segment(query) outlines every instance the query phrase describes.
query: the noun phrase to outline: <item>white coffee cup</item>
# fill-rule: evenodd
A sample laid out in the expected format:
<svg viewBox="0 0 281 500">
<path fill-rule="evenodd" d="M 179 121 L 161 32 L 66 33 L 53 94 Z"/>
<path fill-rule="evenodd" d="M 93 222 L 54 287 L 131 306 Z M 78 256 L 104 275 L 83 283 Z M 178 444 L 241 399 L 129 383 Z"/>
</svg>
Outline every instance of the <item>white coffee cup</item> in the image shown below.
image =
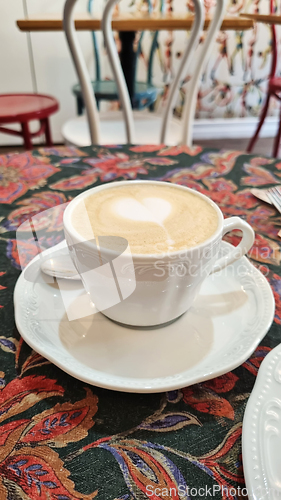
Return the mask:
<svg viewBox="0 0 281 500">
<path fill-rule="evenodd" d="M 176 189 L 189 192 L 204 199 L 215 209 L 218 217 L 218 226 L 215 232 L 207 239 L 197 246 L 163 255 L 159 254 L 151 254 L 136 255 L 132 254 L 126 240 L 118 242 L 118 250 L 114 247 L 101 249 L 95 240 L 88 241 L 73 227 L 72 220 L 73 211 L 82 200 L 98 191 L 129 184 L 169 184 L 164 182 L 136 180 L 115 182 L 95 187 L 83 192 L 71 201 L 64 212 L 64 231 L 70 254 L 85 287 L 97 309 L 110 319 L 128 325 L 143 327 L 161 325 L 176 319 L 189 309 L 197 295 L 204 279 L 211 273 L 216 272 L 235 262 L 249 251 L 254 241 L 254 231 L 248 223 L 238 217 L 232 217 L 224 220 L 222 212 L 214 202 L 204 195 L 186 187 L 178 185 L 172 185 Z M 235 229 L 241 230 L 243 234 L 239 245 L 232 250 L 225 256 L 218 259 L 218 255 L 223 235 Z"/>
</svg>

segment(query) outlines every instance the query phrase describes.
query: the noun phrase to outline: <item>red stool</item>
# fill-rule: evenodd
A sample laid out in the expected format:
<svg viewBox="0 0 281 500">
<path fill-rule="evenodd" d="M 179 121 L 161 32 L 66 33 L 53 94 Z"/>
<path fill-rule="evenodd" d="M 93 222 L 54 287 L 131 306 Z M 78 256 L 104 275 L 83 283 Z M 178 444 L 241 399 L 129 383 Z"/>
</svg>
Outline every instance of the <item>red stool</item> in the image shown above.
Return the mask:
<svg viewBox="0 0 281 500">
<path fill-rule="evenodd" d="M 0 132 L 23 137 L 26 150 L 32 149 L 31 137 L 36 137 L 45 133 L 46 143 L 47 146 L 52 146 L 52 141 L 49 120 L 49 116 L 59 110 L 59 104 L 56 99 L 48 95 L 32 94 L 4 94 L 0 96 Z M 40 124 L 39 130 L 32 134 L 29 129 L 29 120 L 39 120 Z M 12 130 L 1 125 L 10 123 L 21 123 L 21 131 Z"/>
</svg>

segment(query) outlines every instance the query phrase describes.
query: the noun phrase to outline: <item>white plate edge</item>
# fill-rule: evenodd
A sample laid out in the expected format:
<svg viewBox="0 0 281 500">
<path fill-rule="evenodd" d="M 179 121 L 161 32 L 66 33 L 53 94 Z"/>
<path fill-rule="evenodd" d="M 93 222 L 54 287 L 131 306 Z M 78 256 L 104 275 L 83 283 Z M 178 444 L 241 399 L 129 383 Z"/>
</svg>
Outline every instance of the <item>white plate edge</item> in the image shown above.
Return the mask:
<svg viewBox="0 0 281 500">
<path fill-rule="evenodd" d="M 254 451 L 248 446 L 254 446 L 249 436 L 256 435 L 258 431 L 253 431 L 253 420 L 256 420 L 257 424 L 254 429 L 259 429 L 258 424 L 261 417 L 259 411 L 257 411 L 258 415 L 254 419 L 256 404 L 260 397 L 265 400 L 259 405 L 261 411 L 266 402 L 270 401 L 271 394 L 262 393 L 263 386 L 266 386 L 265 382 L 275 385 L 281 393 L 281 385 L 277 385 L 277 382 L 271 378 L 270 383 L 267 379 L 269 366 L 281 356 L 281 342 L 267 354 L 263 360 L 258 371 L 254 386 L 251 393 L 246 406 L 243 419 L 242 432 L 242 452 L 244 476 L 248 494 L 249 500 L 255 500 L 264 498 L 271 499 L 271 496 L 258 496 L 253 493 L 253 474 L 261 474 L 265 477 L 263 473 L 264 471 L 261 462 L 261 456 L 259 456 L 259 450 Z M 253 464 L 259 468 L 262 472 L 258 472 L 258 469 L 253 469 Z M 256 445 L 260 447 L 260 443 Z"/>
</svg>

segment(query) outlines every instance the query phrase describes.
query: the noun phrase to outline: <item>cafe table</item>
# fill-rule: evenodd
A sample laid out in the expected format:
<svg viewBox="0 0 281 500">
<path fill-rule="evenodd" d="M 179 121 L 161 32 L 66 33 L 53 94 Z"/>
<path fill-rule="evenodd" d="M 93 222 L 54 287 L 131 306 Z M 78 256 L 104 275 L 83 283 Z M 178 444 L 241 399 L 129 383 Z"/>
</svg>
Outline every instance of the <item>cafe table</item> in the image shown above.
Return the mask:
<svg viewBox="0 0 281 500">
<path fill-rule="evenodd" d="M 271 25 L 280 25 L 281 23 L 281 15 L 276 14 L 272 14 L 246 13 L 241 13 L 240 16 L 241 18 L 246 19 L 253 20 L 251 21 L 265 23 Z"/>
<path fill-rule="evenodd" d="M 72 147 L 43 148 L 18 154 L 13 153 L 0 156 L 0 193 L 1 211 L 0 234 L 0 308 L 0 496 L 1 500 L 76 500 L 80 499 L 126 500 L 139 499 L 236 498 L 243 496 L 244 482 L 241 441 L 243 415 L 261 364 L 269 352 L 280 343 L 281 307 L 280 240 L 277 234 L 280 228 L 281 218 L 274 208 L 260 201 L 251 194 L 251 187 L 262 188 L 280 183 L 281 161 L 234 151 L 184 147 L 114 145 L 99 147 L 95 146 L 79 149 Z M 198 383 L 168 391 L 145 393 L 111 390 L 84 382 L 70 375 L 31 348 L 21 337 L 15 325 L 13 294 L 21 269 L 16 241 L 16 231 L 23 222 L 41 212 L 67 203 L 83 190 L 100 184 L 125 179 L 154 179 L 188 186 L 210 197 L 219 205 L 225 217 L 236 215 L 248 221 L 255 230 L 256 238 L 247 258 L 265 277 L 273 292 L 276 305 L 274 320 L 268 332 L 247 359 L 231 371 Z M 51 247 L 63 239 L 62 214 L 58 210 L 46 230 L 46 219 L 42 220 L 42 231 L 36 235 L 41 248 Z M 26 263 L 36 254 L 32 241 L 27 240 L 25 249 Z M 238 240 L 238 234 L 230 234 L 225 238 L 234 245 Z M 150 348 L 149 341 L 144 350 L 144 365 Z M 177 345 L 179 355 L 183 346 Z"/>
<path fill-rule="evenodd" d="M 151 30 L 149 31 L 171 30 L 190 30 L 193 24 L 194 16 L 188 13 L 176 13 L 172 12 L 162 13 L 156 12 L 152 13 L 144 12 L 129 12 L 114 14 L 112 22 L 112 28 L 120 33 L 123 44 L 131 48 L 128 53 L 133 54 L 133 47 L 134 33 L 138 31 Z M 20 30 L 24 32 L 54 32 L 63 30 L 63 22 L 62 15 L 57 13 L 49 13 L 47 14 L 39 14 L 17 20 L 17 25 Z M 92 15 L 89 13 L 75 13 L 75 28 L 79 31 L 97 31 L 101 30 L 101 17 Z M 222 22 L 221 30 L 239 30 L 243 31 L 253 28 L 254 23 L 253 20 L 244 18 L 237 16 L 225 16 Z M 121 50 L 122 68 L 126 67 L 125 76 L 131 98 L 133 98 L 134 76 L 133 65 L 133 59 L 129 65 L 127 61 L 123 61 L 124 57 Z M 207 15 L 204 24 L 204 29 L 207 30 L 210 24 L 211 17 Z M 127 50 L 125 56 L 127 57 Z"/>
<path fill-rule="evenodd" d="M 161 30 L 190 30 L 194 19 L 193 14 L 175 13 L 153 13 L 139 12 L 137 13 L 120 13 L 113 16 L 112 26 L 113 30 L 120 31 L 141 31 L 148 30 L 152 31 Z M 34 32 L 47 31 L 62 31 L 63 27 L 62 14 L 50 13 L 48 14 L 39 14 L 17 20 L 17 26 L 22 31 Z M 88 13 L 77 13 L 75 16 L 75 28 L 79 31 L 83 30 L 90 31 L 101 30 L 101 17 L 93 16 Z M 222 22 L 221 30 L 239 30 L 244 31 L 252 28 L 254 24 L 253 20 L 237 16 L 225 16 Z M 204 29 L 208 29 L 211 20 L 211 16 L 206 16 Z"/>
</svg>

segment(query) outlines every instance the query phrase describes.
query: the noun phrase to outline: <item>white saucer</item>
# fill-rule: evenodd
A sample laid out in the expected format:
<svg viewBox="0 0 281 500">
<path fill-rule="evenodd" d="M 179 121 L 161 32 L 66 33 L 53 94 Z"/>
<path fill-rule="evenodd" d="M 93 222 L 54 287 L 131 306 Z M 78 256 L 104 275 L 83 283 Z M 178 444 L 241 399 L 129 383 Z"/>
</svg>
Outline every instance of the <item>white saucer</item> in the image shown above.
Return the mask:
<svg viewBox="0 0 281 500">
<path fill-rule="evenodd" d="M 255 385 L 247 404 L 243 422 L 242 446 L 243 452 L 243 466 L 248 495 L 249 499 L 258 500 L 266 499 L 269 500 L 275 500 L 280 499 L 281 489 L 281 472 L 280 468 L 281 456 L 281 345 L 277 345 L 264 359 L 259 370 Z"/>
<path fill-rule="evenodd" d="M 145 393 L 172 390 L 203 381 L 223 374 L 239 366 L 250 356 L 270 327 L 274 316 L 274 299 L 270 286 L 262 275 L 244 256 L 235 264 L 216 274 L 211 275 L 204 281 L 199 295 L 190 310 L 173 323 L 160 328 L 143 330 L 125 327 L 114 323 L 98 312 L 82 319 L 68 320 L 57 284 L 47 284 L 41 274 L 41 282 L 35 284 L 25 280 L 23 272 L 19 277 L 14 294 L 16 323 L 19 331 L 26 342 L 35 350 L 69 374 L 87 383 L 114 390 Z M 72 313 L 81 308 L 81 295 L 86 295 L 80 281 L 61 280 L 64 285 L 68 303 Z M 232 246 L 224 242 L 222 248 L 222 254 L 229 252 Z"/>
</svg>

